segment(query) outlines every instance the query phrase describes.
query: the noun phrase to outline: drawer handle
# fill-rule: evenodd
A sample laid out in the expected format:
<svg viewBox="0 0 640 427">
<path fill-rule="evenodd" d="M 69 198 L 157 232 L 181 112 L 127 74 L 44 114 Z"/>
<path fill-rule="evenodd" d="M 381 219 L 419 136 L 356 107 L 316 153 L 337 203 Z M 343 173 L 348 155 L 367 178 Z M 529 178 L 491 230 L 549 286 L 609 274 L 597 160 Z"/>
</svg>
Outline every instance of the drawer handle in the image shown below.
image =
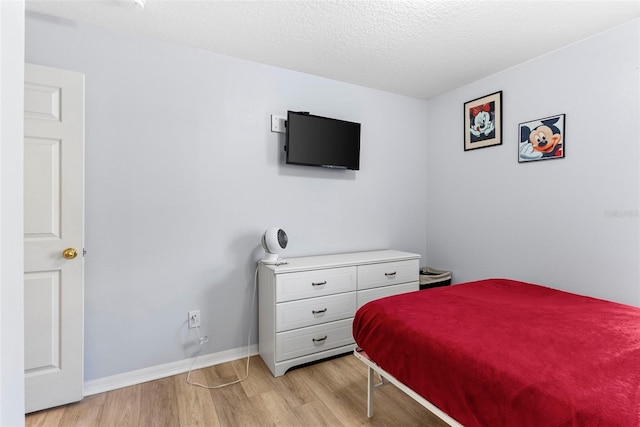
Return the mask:
<svg viewBox="0 0 640 427">
<path fill-rule="evenodd" d="M 390 277 L 392 277 L 396 275 L 396 272 L 395 271 L 390 273 L 385 273 L 385 276 Z"/>
<path fill-rule="evenodd" d="M 325 308 L 321 310 L 312 310 L 312 314 L 316 315 L 317 314 L 322 314 L 326 312 L 327 310 L 327 308 Z"/>
<path fill-rule="evenodd" d="M 312 282 L 312 286 L 322 286 L 327 284 L 327 281 L 322 281 L 324 282 Z"/>
<path fill-rule="evenodd" d="M 324 342 L 327 338 L 328 336 L 326 335 L 323 337 L 318 339 L 314 338 L 311 340 L 315 343 L 317 343 Z"/>
</svg>

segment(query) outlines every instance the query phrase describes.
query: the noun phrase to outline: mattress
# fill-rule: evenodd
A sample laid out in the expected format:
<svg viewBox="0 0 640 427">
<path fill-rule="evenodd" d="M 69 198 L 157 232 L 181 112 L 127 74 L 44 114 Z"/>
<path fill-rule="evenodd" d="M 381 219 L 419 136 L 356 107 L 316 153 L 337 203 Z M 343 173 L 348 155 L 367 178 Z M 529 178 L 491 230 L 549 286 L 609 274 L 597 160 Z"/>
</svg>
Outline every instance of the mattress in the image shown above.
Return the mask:
<svg viewBox="0 0 640 427">
<path fill-rule="evenodd" d="M 357 311 L 353 325 L 354 340 L 377 365 L 465 426 L 640 426 L 640 308 L 560 291 L 542 286 L 504 279 L 490 279 L 387 297 L 367 303 Z"/>
</svg>

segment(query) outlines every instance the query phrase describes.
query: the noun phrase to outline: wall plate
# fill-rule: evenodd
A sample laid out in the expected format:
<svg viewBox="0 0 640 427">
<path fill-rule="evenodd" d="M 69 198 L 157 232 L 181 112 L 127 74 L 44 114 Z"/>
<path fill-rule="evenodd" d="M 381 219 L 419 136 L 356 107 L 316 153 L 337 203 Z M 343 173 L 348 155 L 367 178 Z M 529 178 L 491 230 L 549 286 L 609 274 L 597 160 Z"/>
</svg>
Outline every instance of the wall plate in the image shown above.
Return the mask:
<svg viewBox="0 0 640 427">
<path fill-rule="evenodd" d="M 271 115 L 271 131 L 273 132 L 282 133 L 286 133 L 286 116 Z"/>
</svg>

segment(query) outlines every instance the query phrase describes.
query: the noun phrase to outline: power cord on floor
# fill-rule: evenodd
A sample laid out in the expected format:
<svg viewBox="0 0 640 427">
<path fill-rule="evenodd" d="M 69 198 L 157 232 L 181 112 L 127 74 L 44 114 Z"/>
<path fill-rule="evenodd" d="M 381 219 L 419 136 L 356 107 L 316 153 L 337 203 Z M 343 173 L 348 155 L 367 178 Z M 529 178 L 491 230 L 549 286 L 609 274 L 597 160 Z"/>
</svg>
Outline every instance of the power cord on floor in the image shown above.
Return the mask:
<svg viewBox="0 0 640 427">
<path fill-rule="evenodd" d="M 254 286 L 251 304 L 248 317 L 249 326 L 248 327 L 247 352 L 246 363 L 246 371 L 245 376 L 237 380 L 228 383 L 212 386 L 207 385 L 191 381 L 190 377 L 192 370 L 202 351 L 202 345 L 208 341 L 208 336 L 200 337 L 199 327 L 196 323 L 196 331 L 198 335 L 199 348 L 197 353 L 190 366 L 186 380 L 188 384 L 208 389 L 216 389 L 239 383 L 247 379 L 249 375 L 250 355 L 251 325 L 251 316 L 255 303 L 257 284 L 258 267 L 257 267 L 254 274 Z"/>
</svg>

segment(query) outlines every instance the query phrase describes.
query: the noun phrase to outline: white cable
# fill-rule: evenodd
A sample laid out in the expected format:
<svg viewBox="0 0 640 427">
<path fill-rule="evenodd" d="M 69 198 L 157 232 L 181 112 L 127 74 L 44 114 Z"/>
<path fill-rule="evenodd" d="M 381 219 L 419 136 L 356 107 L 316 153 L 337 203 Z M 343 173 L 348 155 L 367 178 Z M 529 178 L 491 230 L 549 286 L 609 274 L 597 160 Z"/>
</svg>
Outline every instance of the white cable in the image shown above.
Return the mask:
<svg viewBox="0 0 640 427">
<path fill-rule="evenodd" d="M 202 346 L 206 341 L 201 338 L 199 331 L 199 327 L 196 324 L 196 331 L 198 335 L 199 348 L 197 353 L 190 366 L 186 380 L 188 384 L 201 387 L 208 389 L 216 389 L 239 383 L 248 378 L 249 374 L 250 355 L 251 325 L 251 316 L 255 303 L 257 284 L 258 267 L 257 267 L 254 274 L 254 286 L 251 304 L 248 318 L 249 322 L 248 331 L 247 349 L 246 370 L 245 376 L 235 381 L 219 385 L 213 386 L 206 385 L 191 381 L 190 377 L 193 367 L 201 353 Z"/>
</svg>

